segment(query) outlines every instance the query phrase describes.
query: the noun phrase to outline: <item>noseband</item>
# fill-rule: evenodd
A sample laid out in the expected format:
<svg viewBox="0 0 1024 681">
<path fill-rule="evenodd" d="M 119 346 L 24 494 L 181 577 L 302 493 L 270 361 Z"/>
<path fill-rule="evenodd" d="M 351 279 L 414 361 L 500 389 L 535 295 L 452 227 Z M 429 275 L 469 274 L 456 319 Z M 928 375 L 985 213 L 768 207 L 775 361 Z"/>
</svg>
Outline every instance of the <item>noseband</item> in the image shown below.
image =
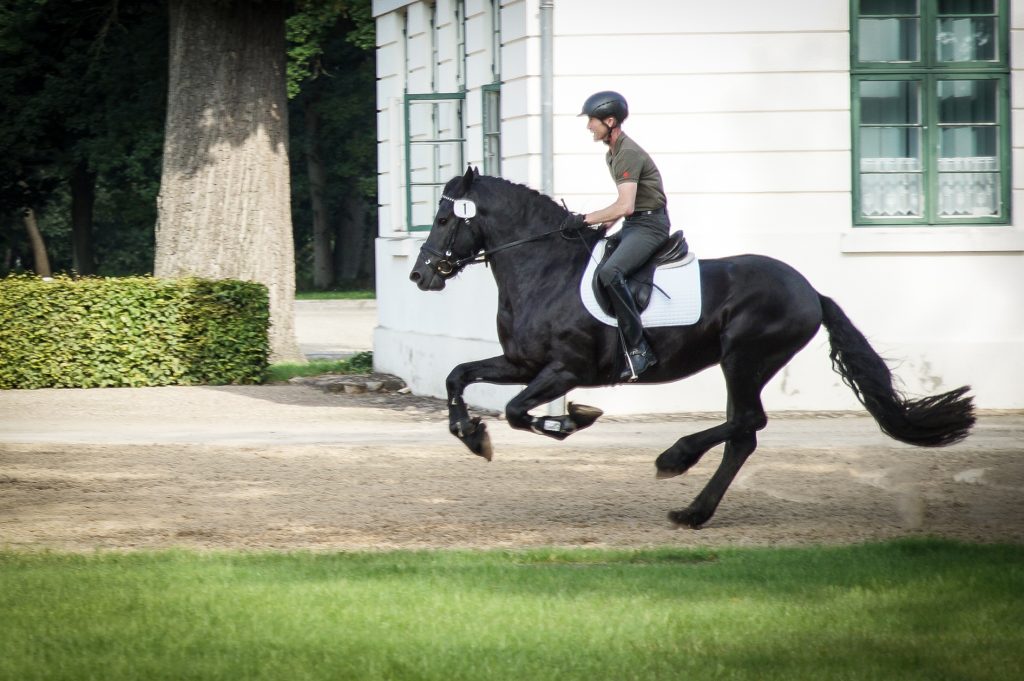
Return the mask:
<svg viewBox="0 0 1024 681">
<path fill-rule="evenodd" d="M 469 227 L 470 217 L 459 217 L 448 238 L 443 248 L 443 252 L 433 248 L 424 243 L 421 247 L 421 255 L 424 259 L 424 263 L 444 278 L 448 278 L 466 266 L 472 264 L 486 263 L 493 254 L 527 243 L 539 240 L 556 233 L 561 233 L 565 236 L 565 226 L 572 216 L 571 211 L 560 224 L 558 228 L 498 246 L 489 250 L 483 250 L 474 255 L 452 261 L 453 254 L 452 249 L 460 225 L 465 224 Z M 451 197 L 442 194 L 442 200 L 450 201 L 454 204 L 456 200 Z M 425 256 L 424 252 L 439 259 L 434 263 L 430 258 Z"/>
</svg>

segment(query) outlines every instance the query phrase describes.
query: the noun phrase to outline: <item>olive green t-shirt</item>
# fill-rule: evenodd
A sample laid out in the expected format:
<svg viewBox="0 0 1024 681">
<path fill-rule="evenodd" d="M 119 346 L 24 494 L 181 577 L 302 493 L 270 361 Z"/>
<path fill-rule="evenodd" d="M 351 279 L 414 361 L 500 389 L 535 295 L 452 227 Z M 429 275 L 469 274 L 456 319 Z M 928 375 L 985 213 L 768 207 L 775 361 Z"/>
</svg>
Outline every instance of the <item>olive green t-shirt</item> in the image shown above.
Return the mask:
<svg viewBox="0 0 1024 681">
<path fill-rule="evenodd" d="M 623 132 L 606 154 L 606 158 L 612 178 L 617 185 L 626 182 L 636 182 L 638 186 L 635 204 L 635 211 L 656 210 L 665 206 L 667 201 L 660 173 L 650 156 L 635 142 Z"/>
</svg>

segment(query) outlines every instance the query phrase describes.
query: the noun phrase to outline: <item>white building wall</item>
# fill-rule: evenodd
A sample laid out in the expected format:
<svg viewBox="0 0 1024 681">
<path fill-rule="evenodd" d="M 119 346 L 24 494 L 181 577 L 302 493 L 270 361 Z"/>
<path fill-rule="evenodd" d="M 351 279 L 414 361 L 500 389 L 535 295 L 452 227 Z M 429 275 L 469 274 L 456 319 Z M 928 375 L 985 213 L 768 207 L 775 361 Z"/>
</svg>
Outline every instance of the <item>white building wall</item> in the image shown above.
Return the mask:
<svg viewBox="0 0 1024 681">
<path fill-rule="evenodd" d="M 805 274 L 818 290 L 836 300 L 884 356 L 898 361 L 897 373 L 909 393 L 930 393 L 972 383 L 981 408 L 1024 408 L 1024 218 L 1011 227 L 852 228 L 849 48 L 849 4 L 846 0 L 708 3 L 648 0 L 623 12 L 615 0 L 557 0 L 555 4 L 554 125 L 555 196 L 582 213 L 609 204 L 615 191 L 603 162 L 604 146 L 593 143 L 577 113 L 584 98 L 595 90 L 615 89 L 628 96 L 632 113 L 625 130 L 654 155 L 665 181 L 673 224 L 685 231 L 692 248 L 703 259 L 754 251 L 783 259 Z M 375 339 L 376 367 L 403 376 L 417 393 L 443 396 L 446 373 L 458 362 L 500 354 L 493 322 L 497 296 L 489 271 L 472 267 L 440 293 L 421 293 L 407 278 L 423 236 L 401 233 L 402 197 L 394 180 L 401 170 L 393 123 L 381 133 L 381 231 L 377 257 L 379 326 Z M 539 187 L 540 165 L 539 13 L 537 0 L 502 2 L 502 57 L 503 176 Z M 673 385 L 576 391 L 569 397 L 616 413 L 724 410 L 725 392 L 717 367 Z M 769 410 L 857 409 L 860 405 L 829 367 L 824 331 L 764 391 Z M 1024 2 L 1012 2 L 1014 166 L 1024 169 Z M 392 96 L 402 68 L 389 41 L 391 13 L 378 16 L 380 91 Z M 517 389 L 472 385 L 467 401 L 498 409 Z M 467 0 L 467 52 L 472 56 L 482 22 L 472 23 L 483 0 Z M 479 102 L 469 108 L 469 162 L 479 162 L 481 147 L 472 128 L 479 123 Z M 1015 215 L 1024 211 L 1024 175 L 1018 169 L 1013 182 Z M 472 100 L 477 66 L 466 66 Z M 380 119 L 386 124 L 394 118 L 384 109 Z"/>
</svg>

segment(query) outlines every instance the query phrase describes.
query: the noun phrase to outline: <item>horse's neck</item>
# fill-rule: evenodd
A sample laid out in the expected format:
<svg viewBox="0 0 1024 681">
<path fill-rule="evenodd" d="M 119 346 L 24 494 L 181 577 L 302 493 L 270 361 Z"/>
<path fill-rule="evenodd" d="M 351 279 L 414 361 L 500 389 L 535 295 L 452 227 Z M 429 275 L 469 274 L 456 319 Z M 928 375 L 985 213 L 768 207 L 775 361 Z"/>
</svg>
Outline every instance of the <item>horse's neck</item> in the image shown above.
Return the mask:
<svg viewBox="0 0 1024 681">
<path fill-rule="evenodd" d="M 574 284 L 585 267 L 590 248 L 589 244 L 578 238 L 566 239 L 556 233 L 496 253 L 491 259 L 492 269 L 498 287 L 501 307 L 514 309 L 551 301 L 561 296 L 574 294 Z M 557 222 L 533 229 L 530 233 L 507 237 L 506 243 L 558 228 Z M 501 247 L 502 243 L 494 243 L 489 248 Z"/>
</svg>

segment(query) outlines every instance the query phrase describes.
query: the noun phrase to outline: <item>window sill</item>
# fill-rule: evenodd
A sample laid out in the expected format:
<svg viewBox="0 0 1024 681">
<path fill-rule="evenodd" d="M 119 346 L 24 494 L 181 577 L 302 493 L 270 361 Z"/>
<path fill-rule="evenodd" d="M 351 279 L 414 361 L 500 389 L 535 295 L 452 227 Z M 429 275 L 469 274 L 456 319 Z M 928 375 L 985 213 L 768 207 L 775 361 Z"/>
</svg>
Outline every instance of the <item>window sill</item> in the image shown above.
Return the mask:
<svg viewBox="0 0 1024 681">
<path fill-rule="evenodd" d="M 419 255 L 421 242 L 426 237 L 427 232 L 410 233 L 406 232 L 401 232 L 386 236 L 379 237 L 378 244 L 382 251 L 393 257 L 401 258 L 416 257 Z"/>
<path fill-rule="evenodd" d="M 840 249 L 842 253 L 902 253 L 917 252 L 926 253 L 949 252 L 1024 252 L 1024 231 L 1012 226 L 973 226 L 923 227 L 853 227 L 840 235 Z"/>
</svg>

